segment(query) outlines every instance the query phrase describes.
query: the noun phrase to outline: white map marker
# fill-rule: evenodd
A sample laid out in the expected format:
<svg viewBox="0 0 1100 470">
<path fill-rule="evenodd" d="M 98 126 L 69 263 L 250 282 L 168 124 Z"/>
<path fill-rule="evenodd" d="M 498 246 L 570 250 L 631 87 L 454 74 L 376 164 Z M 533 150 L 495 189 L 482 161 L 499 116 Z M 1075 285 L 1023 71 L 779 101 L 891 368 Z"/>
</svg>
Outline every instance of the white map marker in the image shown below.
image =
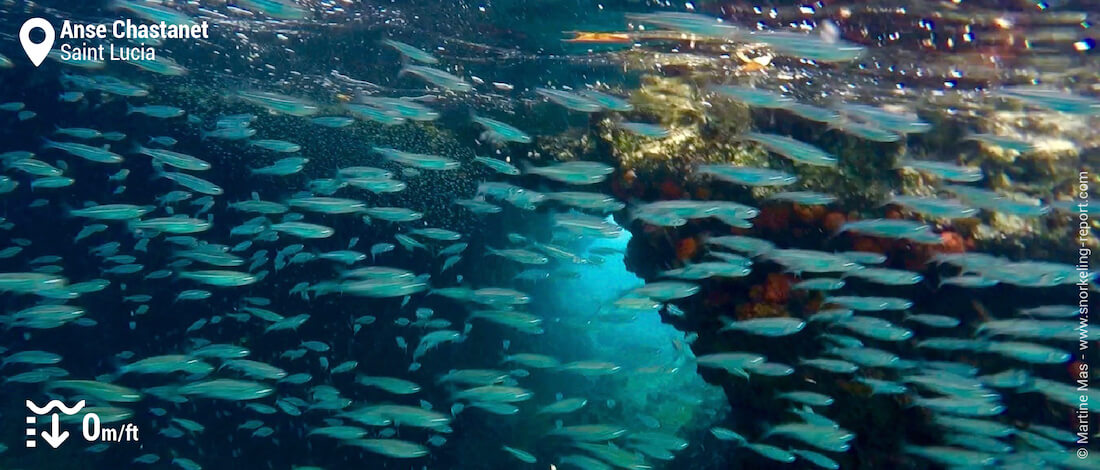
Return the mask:
<svg viewBox="0 0 1100 470">
<path fill-rule="evenodd" d="M 55 37 L 55 31 L 51 24 L 46 19 L 40 18 L 31 18 L 24 23 L 20 30 L 19 36 L 21 44 L 25 52 L 35 66 L 38 67 L 44 60 L 51 50 Z M 42 29 L 45 34 L 44 40 L 40 43 L 35 43 L 30 40 L 30 32 L 36 28 Z"/>
</svg>

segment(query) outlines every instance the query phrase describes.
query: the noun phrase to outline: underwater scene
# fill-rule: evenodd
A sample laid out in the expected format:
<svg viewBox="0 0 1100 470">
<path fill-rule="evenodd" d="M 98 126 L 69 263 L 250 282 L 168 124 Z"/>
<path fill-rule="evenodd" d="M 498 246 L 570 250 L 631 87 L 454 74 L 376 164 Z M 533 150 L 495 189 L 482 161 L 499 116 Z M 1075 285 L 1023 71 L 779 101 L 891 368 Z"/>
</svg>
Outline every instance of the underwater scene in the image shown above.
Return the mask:
<svg viewBox="0 0 1100 470">
<path fill-rule="evenodd" d="M 1097 281 L 1093 265 L 1100 161 L 1100 57 L 1095 50 L 1100 4 L 1093 0 L 864 0 L 800 2 L 609 0 L 0 0 L 0 469 L 464 469 L 618 470 L 729 469 L 1100 469 L 1091 366 L 1100 362 L 1088 312 Z"/>
</svg>

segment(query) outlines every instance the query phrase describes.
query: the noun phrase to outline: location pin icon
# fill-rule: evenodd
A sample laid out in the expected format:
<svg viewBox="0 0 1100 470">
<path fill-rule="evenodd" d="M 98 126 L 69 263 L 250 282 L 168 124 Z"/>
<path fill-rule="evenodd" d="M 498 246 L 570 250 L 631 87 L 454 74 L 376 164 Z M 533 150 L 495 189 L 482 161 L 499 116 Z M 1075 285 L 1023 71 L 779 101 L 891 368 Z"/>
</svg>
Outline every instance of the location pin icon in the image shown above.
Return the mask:
<svg viewBox="0 0 1100 470">
<path fill-rule="evenodd" d="M 21 44 L 25 52 L 35 66 L 38 67 L 44 60 L 51 50 L 55 37 L 55 32 L 51 23 L 45 19 L 36 17 L 28 20 L 23 24 L 20 30 L 19 36 Z M 31 31 L 37 28 L 43 30 L 45 37 L 41 43 L 34 43 L 30 38 Z"/>
</svg>

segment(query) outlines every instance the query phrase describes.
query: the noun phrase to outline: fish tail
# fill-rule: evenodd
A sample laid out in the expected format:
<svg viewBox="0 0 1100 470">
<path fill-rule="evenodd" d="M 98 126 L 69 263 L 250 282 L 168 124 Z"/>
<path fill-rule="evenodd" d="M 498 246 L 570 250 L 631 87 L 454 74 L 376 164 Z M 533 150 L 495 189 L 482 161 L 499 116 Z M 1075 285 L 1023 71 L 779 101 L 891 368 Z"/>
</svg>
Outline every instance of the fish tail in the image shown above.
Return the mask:
<svg viewBox="0 0 1100 470">
<path fill-rule="evenodd" d="M 745 378 L 746 382 L 748 382 L 751 380 L 751 376 L 748 372 L 743 369 L 735 369 L 736 372 L 733 373 L 736 375 L 741 376 Z"/>
<path fill-rule="evenodd" d="M 539 167 L 536 166 L 528 160 L 524 159 L 517 159 L 523 173 L 528 174 L 535 173 L 533 174 L 538 174 Z"/>
<path fill-rule="evenodd" d="M 698 236 L 700 248 L 706 247 L 709 243 L 709 241 L 713 238 L 713 234 L 709 232 L 704 232 Z M 628 219 L 631 220 L 633 219 Z"/>
<path fill-rule="evenodd" d="M 769 436 L 773 435 L 774 431 L 774 427 L 770 424 L 766 424 L 763 426 L 764 432 L 760 438 L 761 440 L 764 439 L 768 438 Z"/>
<path fill-rule="evenodd" d="M 65 218 L 71 218 L 76 217 L 72 213 L 73 207 L 67 203 L 63 202 L 60 205 Z"/>
<path fill-rule="evenodd" d="M 101 378 L 106 382 L 113 382 L 125 374 L 125 370 L 120 366 L 117 372 L 113 373 L 104 374 Z"/>
<path fill-rule="evenodd" d="M 127 102 L 127 106 L 126 115 L 130 115 L 134 113 L 136 109 L 135 108 L 132 104 L 128 103 Z"/>
<path fill-rule="evenodd" d="M 164 177 L 165 173 L 163 166 L 158 164 L 159 162 L 153 160 L 153 174 L 149 177 L 149 181 L 154 181 L 163 177 Z"/>
</svg>

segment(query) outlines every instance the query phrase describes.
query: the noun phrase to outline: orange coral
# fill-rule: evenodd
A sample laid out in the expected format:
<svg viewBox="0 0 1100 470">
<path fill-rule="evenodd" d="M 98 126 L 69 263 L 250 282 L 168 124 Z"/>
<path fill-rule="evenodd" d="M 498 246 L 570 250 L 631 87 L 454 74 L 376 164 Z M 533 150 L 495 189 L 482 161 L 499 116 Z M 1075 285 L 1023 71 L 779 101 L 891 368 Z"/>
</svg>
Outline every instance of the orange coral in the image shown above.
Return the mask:
<svg viewBox="0 0 1100 470">
<path fill-rule="evenodd" d="M 706 306 L 715 307 L 724 307 L 733 302 L 733 297 L 729 290 L 719 289 L 711 289 L 709 292 L 704 302 Z"/>
<path fill-rule="evenodd" d="M 698 244 L 694 238 L 684 238 L 677 243 L 676 249 L 677 259 L 681 261 L 689 260 L 694 257 L 698 250 Z"/>
<path fill-rule="evenodd" d="M 611 183 L 611 190 L 612 194 L 621 199 L 625 197 L 628 193 L 626 189 L 630 186 L 630 181 L 629 183 L 625 177 L 624 178 L 614 179 Z"/>
<path fill-rule="evenodd" d="M 840 388 L 851 394 L 861 396 L 868 396 L 872 395 L 873 390 L 867 385 L 857 382 L 840 381 L 837 384 Z"/>
<path fill-rule="evenodd" d="M 789 300 L 792 280 L 790 276 L 778 273 L 769 273 L 765 285 L 765 289 L 764 299 L 769 302 L 779 304 L 785 303 Z"/>
<path fill-rule="evenodd" d="M 622 181 L 628 186 L 633 184 L 637 177 L 636 173 L 633 169 L 629 169 L 623 173 L 621 177 Z"/>
<path fill-rule="evenodd" d="M 794 212 L 803 223 L 813 223 L 819 220 L 825 213 L 825 208 L 821 206 L 808 206 L 795 204 L 793 207 Z"/>
<path fill-rule="evenodd" d="M 886 249 L 875 240 L 871 238 L 863 237 L 859 237 L 853 243 L 853 250 L 858 251 L 881 253 L 885 253 Z"/>
<path fill-rule="evenodd" d="M 789 316 L 787 312 L 782 306 L 765 303 L 745 303 L 738 306 L 736 310 L 736 315 L 739 320 L 745 320 L 754 318 L 775 317 L 782 317 Z"/>
<path fill-rule="evenodd" d="M 815 312 L 820 310 L 822 306 L 823 299 L 820 297 L 816 297 L 806 302 L 805 307 L 805 311 L 811 312 Z"/>
<path fill-rule="evenodd" d="M 791 276 L 779 273 L 769 273 L 764 283 L 750 287 L 749 298 L 757 302 L 763 302 L 773 304 L 785 304 L 790 298 L 791 286 L 793 279 Z"/>
<path fill-rule="evenodd" d="M 1067 369 L 1069 373 L 1071 378 L 1077 378 L 1081 370 L 1083 370 L 1081 367 L 1082 364 L 1081 361 L 1074 361 L 1069 364 Z"/>
<path fill-rule="evenodd" d="M 644 184 L 635 184 L 637 181 L 637 175 L 633 169 L 625 171 L 619 178 L 613 179 L 611 183 L 612 194 L 623 200 L 628 200 L 641 197 L 647 188 Z"/>
<path fill-rule="evenodd" d="M 788 227 L 790 222 L 791 209 L 787 206 L 769 206 L 763 208 L 758 216 L 753 222 L 755 226 L 775 231 L 782 230 Z"/>
<path fill-rule="evenodd" d="M 823 206 L 811 206 L 811 210 L 814 215 L 815 220 L 822 219 L 828 212 L 827 208 Z"/>
<path fill-rule="evenodd" d="M 906 268 L 917 271 L 924 269 L 925 264 L 934 256 L 939 253 L 962 253 L 974 248 L 974 241 L 957 232 L 951 231 L 945 231 L 940 234 L 942 242 L 937 245 L 921 245 L 917 246 L 905 261 Z"/>
<path fill-rule="evenodd" d="M 921 272 L 926 268 L 929 257 L 925 251 L 918 250 L 911 253 L 913 254 L 904 258 L 904 265 L 905 269 L 916 272 Z"/>
<path fill-rule="evenodd" d="M 843 213 L 835 212 L 830 212 L 825 216 L 823 224 L 824 228 L 830 233 L 838 231 L 843 224 L 847 221 Z"/>
<path fill-rule="evenodd" d="M 950 232 L 946 231 L 941 233 L 942 247 L 939 251 L 946 253 L 961 253 L 966 251 L 968 242 L 963 236 L 956 232 Z"/>
<path fill-rule="evenodd" d="M 670 180 L 666 180 L 659 185 L 659 190 L 663 199 L 680 199 L 684 194 L 684 190 L 677 182 Z"/>
</svg>

